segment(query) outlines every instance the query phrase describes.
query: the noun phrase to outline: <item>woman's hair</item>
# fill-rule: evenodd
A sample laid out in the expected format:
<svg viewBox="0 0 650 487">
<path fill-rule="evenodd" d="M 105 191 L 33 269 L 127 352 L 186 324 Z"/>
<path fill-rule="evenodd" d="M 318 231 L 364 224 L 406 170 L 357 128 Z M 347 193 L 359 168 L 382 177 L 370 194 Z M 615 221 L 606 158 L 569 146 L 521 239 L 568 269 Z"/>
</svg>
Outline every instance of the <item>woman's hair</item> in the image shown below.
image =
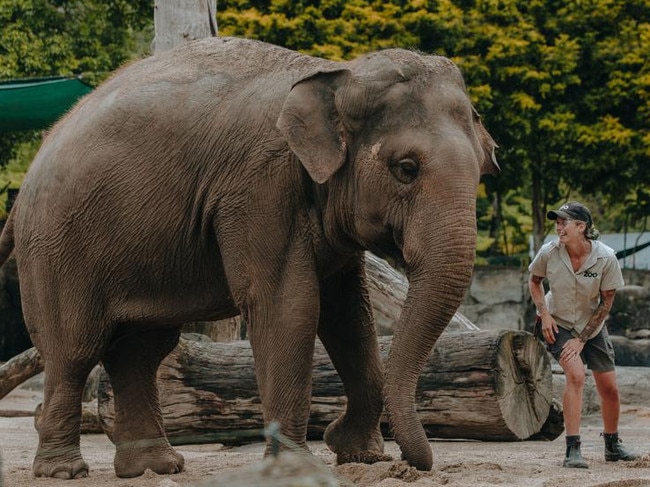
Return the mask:
<svg viewBox="0 0 650 487">
<path fill-rule="evenodd" d="M 592 240 L 597 240 L 600 236 L 600 232 L 599 232 L 592 223 L 591 227 L 588 223 L 585 222 L 586 226 L 584 234 L 587 239 Z"/>
</svg>

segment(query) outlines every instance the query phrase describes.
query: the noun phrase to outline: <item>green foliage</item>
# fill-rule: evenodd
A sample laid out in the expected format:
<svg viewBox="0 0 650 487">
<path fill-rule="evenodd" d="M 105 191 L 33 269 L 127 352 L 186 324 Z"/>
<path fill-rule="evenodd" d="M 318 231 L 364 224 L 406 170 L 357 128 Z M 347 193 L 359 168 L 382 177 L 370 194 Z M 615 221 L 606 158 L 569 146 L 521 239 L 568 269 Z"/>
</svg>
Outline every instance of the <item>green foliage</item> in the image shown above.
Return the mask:
<svg viewBox="0 0 650 487">
<path fill-rule="evenodd" d="M 404 22 L 402 6 L 391 2 L 356 0 L 347 1 L 337 0 L 290 2 L 283 0 L 273 0 L 269 2 L 240 1 L 219 2 L 218 22 L 220 35 L 245 37 L 257 39 L 333 60 L 349 59 L 369 51 L 390 47 L 418 47 L 418 38 L 410 32 Z"/>
<path fill-rule="evenodd" d="M 390 47 L 413 48 L 450 57 L 462 68 L 470 96 L 500 148 L 497 154 L 504 173 L 497 177 L 485 177 L 478 199 L 479 257 L 487 262 L 507 255 L 525 255 L 531 230 L 537 244 L 553 227 L 543 218 L 547 210 L 569 199 L 582 199 L 592 207 L 602 230 L 613 231 L 644 227 L 650 208 L 650 104 L 650 0 L 557 1 L 546 0 L 218 0 L 219 34 L 255 38 L 333 60 L 347 60 L 369 51 Z M 151 2 L 79 0 L 0 0 L 0 78 L 83 73 L 86 78 L 92 73 L 108 73 L 127 60 L 145 53 L 152 33 L 153 7 Z M 35 134 L 19 134 L 0 140 L 0 166 L 6 163 L 18 148 L 36 138 Z"/>
<path fill-rule="evenodd" d="M 90 84 L 97 84 L 123 63 L 146 51 L 141 39 L 153 35 L 153 2 L 140 0 L 135 1 L 117 0 L 102 1 L 94 0 L 0 0 L 0 80 L 23 78 L 81 74 Z M 34 133 L 19 133 L 0 136 L 0 167 L 4 166 L 15 156 L 18 144 L 39 137 Z"/>
<path fill-rule="evenodd" d="M 63 75 L 82 73 L 108 73 L 132 57 L 137 48 L 135 32 L 144 29 L 151 29 L 151 20 L 153 13 L 153 4 L 149 1 L 128 2 L 124 0 L 99 1 L 77 0 L 70 1 L 24 0 L 0 0 L 0 71 L 0 79 Z"/>
<path fill-rule="evenodd" d="M 477 2 L 464 8 L 466 36 L 454 53 L 455 58 L 465 72 L 470 91 L 489 129 L 502 148 L 498 154 L 504 172 L 500 177 L 487 179 L 489 197 L 505 201 L 508 193 L 513 190 L 529 198 L 534 231 L 539 242 L 547 231 L 543 216 L 550 205 L 583 195 L 599 195 L 614 212 L 621 202 L 634 206 L 641 200 L 627 197 L 650 184 L 649 146 L 650 108 L 648 31 L 650 27 L 650 2 L 646 0 L 628 1 L 575 2 L 500 0 Z M 514 240 L 507 235 L 515 227 L 503 217 L 499 229 L 502 243 L 496 251 L 508 253 L 517 250 L 506 247 Z M 648 211 L 640 206 L 630 214 Z"/>
<path fill-rule="evenodd" d="M 41 140 L 37 133 L 31 131 L 27 133 L 31 138 L 24 135 L 21 137 L 13 137 L 0 138 L 0 143 L 6 140 L 12 141 L 12 150 L 15 155 L 11 161 L 0 172 L 0 222 L 6 218 L 6 211 L 7 189 L 19 189 L 26 172 L 37 151 L 40 146 Z"/>
</svg>

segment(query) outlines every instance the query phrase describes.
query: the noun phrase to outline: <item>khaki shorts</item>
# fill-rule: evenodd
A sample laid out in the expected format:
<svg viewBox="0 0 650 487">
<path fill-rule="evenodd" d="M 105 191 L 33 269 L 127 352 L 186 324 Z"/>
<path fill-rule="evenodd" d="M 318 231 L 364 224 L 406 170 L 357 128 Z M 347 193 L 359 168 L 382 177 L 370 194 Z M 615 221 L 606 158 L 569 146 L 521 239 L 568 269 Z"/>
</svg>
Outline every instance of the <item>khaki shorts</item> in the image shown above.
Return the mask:
<svg viewBox="0 0 650 487">
<path fill-rule="evenodd" d="M 600 332 L 585 343 L 581 356 L 582 361 L 586 364 L 589 369 L 596 372 L 607 372 L 615 370 L 615 353 L 605 325 Z M 551 344 L 546 343 L 547 351 L 559 362 L 560 355 L 564 345 L 569 340 L 577 337 L 577 333 L 565 329 L 558 325 L 559 333 L 557 334 L 555 343 Z"/>
</svg>

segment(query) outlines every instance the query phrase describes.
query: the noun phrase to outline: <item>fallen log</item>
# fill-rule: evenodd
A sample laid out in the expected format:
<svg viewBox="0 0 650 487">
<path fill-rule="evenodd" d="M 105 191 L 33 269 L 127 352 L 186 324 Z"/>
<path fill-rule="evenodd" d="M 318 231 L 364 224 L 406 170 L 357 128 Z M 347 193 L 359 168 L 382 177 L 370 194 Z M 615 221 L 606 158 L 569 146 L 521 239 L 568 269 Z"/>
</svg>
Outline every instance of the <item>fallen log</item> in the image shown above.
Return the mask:
<svg viewBox="0 0 650 487">
<path fill-rule="evenodd" d="M 40 355 L 36 349 L 33 347 L 12 358 L 0 367 L 0 400 L 16 387 L 32 377 L 43 371 L 44 365 Z"/>
<path fill-rule="evenodd" d="M 524 440 L 540 433 L 549 416 L 552 402 L 552 375 L 549 357 L 544 348 L 530 333 L 522 331 L 485 330 L 442 334 L 430 356 L 418 384 L 416 405 L 427 435 L 433 438 L 458 438 L 507 441 Z M 161 403 L 167 434 L 172 444 L 206 443 L 240 444 L 261 439 L 263 422 L 250 345 L 245 341 L 222 343 L 182 340 L 178 347 L 165 359 L 158 372 Z M 341 382 L 322 345 L 318 342 L 315 351 L 311 414 L 308 429 L 308 440 L 321 440 L 325 427 L 342 413 L 346 402 Z M 112 389 L 105 373 L 100 379 L 98 395 L 99 418 L 104 430 L 111 439 L 114 419 Z M 381 354 L 385 359 L 390 348 L 392 337 L 379 337 Z M 391 438 L 385 414 L 381 421 L 384 437 Z"/>
<path fill-rule="evenodd" d="M 384 260 L 367 251 L 366 256 L 366 276 L 368 280 L 369 294 L 377 327 L 377 335 L 390 335 L 399 317 L 408 289 L 408 282 L 404 275 L 395 270 Z M 43 363 L 39 354 L 34 347 L 14 357 L 0 367 L 0 400 L 23 382 L 43 371 Z M 239 317 L 208 323 L 195 323 L 186 325 L 183 331 L 194 331 L 209 335 L 215 341 L 231 341 L 232 337 L 239 333 Z M 460 313 L 456 313 L 447 327 L 447 331 L 454 331 L 477 330 L 478 328 Z M 211 331 L 209 327 L 217 329 Z"/>
</svg>

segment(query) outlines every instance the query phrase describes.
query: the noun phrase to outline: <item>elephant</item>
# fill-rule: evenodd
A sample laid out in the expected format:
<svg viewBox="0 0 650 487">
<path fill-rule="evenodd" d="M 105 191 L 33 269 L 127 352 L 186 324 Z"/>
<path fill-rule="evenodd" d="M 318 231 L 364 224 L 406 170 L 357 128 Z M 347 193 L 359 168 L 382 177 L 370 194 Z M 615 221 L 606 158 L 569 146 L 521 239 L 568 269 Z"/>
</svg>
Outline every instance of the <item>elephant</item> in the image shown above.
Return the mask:
<svg viewBox="0 0 650 487">
<path fill-rule="evenodd" d="M 100 362 L 106 370 L 115 393 L 115 472 L 118 477 L 136 477 L 148 469 L 163 475 L 184 470 L 184 459 L 166 439 L 156 384 L 156 368 L 178 342 L 183 322 L 218 320 L 241 314 L 247 324 L 265 423 L 278 422 L 282 435 L 305 450 L 311 396 L 312 359 L 316 338 L 323 343 L 343 383 L 348 402 L 345 411 L 326 430 L 323 437 L 339 463 L 388 461 L 378 423 L 384 407 L 404 459 L 419 470 L 432 469 L 432 452 L 415 409 L 416 383 L 429 353 L 460 304 L 471 280 L 476 244 L 476 197 L 481 175 L 499 173 L 494 142 L 471 103 L 460 69 L 448 58 L 395 47 L 341 62 L 322 59 L 256 40 L 212 36 L 124 65 L 74 106 L 48 132 L 25 177 L 0 239 L 0 265 L 13 253 L 18 267 L 25 324 L 45 364 L 44 402 L 37 426 L 39 440 L 33 465 L 34 475 L 68 479 L 88 476 L 89 468 L 80 451 L 81 396 L 87 374 Z M 381 363 L 364 272 L 364 251 L 393 259 L 405 269 L 410 285 L 388 359 Z"/>
</svg>

